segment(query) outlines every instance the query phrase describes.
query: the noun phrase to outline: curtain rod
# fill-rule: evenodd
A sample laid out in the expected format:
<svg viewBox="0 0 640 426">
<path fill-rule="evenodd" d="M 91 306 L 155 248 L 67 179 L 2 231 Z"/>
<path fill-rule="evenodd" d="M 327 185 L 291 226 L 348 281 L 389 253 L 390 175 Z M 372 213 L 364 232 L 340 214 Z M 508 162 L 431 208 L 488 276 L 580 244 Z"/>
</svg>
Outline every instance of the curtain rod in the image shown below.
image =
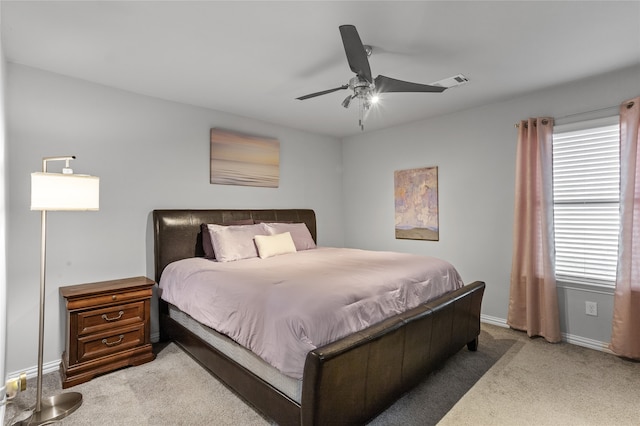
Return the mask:
<svg viewBox="0 0 640 426">
<path fill-rule="evenodd" d="M 554 117 L 554 121 L 557 121 L 569 118 L 571 117 L 594 113 L 608 110 L 612 109 L 616 108 L 615 109 L 619 108 L 619 105 L 611 105 L 613 106 L 609 106 L 596 109 L 592 110 L 569 114 L 555 118 Z M 515 127 L 518 128 L 520 124 L 516 122 Z M 631 105 L 633 105 L 633 102 L 631 102 Z"/>
<path fill-rule="evenodd" d="M 543 125 L 547 125 L 548 123 L 548 119 L 551 117 L 546 117 L 542 118 L 542 123 Z M 521 123 L 516 123 L 514 127 L 519 128 L 520 124 Z M 533 124 L 537 127 L 537 120 L 534 120 Z M 526 121 L 524 124 L 525 128 L 528 128 L 528 124 Z"/>
<path fill-rule="evenodd" d="M 576 116 L 598 112 L 604 111 L 612 109 L 616 109 L 616 111 L 619 109 L 620 105 L 618 104 L 619 105 L 614 105 L 600 108 L 588 111 L 570 114 L 555 118 L 555 120 L 560 120 Z"/>
</svg>

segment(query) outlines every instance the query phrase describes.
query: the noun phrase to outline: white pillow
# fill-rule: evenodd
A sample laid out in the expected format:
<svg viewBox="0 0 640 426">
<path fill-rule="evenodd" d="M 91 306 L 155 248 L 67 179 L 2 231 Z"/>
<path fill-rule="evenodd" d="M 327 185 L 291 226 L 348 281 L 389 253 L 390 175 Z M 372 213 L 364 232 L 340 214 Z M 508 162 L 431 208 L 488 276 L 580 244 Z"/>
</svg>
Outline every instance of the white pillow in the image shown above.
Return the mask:
<svg viewBox="0 0 640 426">
<path fill-rule="evenodd" d="M 305 223 L 264 223 L 270 235 L 279 234 L 289 232 L 291 235 L 297 251 L 298 251 L 316 248 L 316 245 L 312 237 L 310 232 Z"/>
<path fill-rule="evenodd" d="M 259 257 L 263 259 L 274 256 L 290 253 L 296 253 L 296 248 L 289 232 L 267 236 L 257 235 L 254 238 L 258 251 Z"/>
<path fill-rule="evenodd" d="M 250 258 L 254 258 L 258 256 L 254 240 L 255 235 L 268 235 L 269 233 L 263 224 L 222 226 L 214 224 L 207 224 L 208 227 L 215 255 L 215 259 L 220 262 L 226 262 Z"/>
</svg>

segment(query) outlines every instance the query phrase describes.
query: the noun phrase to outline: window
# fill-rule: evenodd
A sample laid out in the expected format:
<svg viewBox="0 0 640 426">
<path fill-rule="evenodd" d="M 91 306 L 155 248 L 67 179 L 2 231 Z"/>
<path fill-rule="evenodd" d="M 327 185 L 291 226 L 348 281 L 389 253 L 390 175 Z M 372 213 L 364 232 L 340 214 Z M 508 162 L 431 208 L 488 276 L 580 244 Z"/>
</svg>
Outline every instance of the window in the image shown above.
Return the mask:
<svg viewBox="0 0 640 426">
<path fill-rule="evenodd" d="M 556 277 L 558 281 L 585 283 L 611 287 L 615 287 L 618 244 L 619 222 L 620 165 L 619 150 L 619 116 L 605 119 L 593 120 L 554 127 L 553 144 L 553 179 L 556 262 Z"/>
</svg>

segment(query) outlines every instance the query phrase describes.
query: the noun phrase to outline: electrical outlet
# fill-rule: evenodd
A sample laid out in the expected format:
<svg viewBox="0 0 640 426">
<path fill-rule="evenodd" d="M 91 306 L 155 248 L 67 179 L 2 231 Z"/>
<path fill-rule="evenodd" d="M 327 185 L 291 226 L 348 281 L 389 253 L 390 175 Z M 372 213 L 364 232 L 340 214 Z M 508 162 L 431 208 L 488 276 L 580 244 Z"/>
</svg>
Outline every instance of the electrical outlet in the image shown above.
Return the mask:
<svg viewBox="0 0 640 426">
<path fill-rule="evenodd" d="M 597 310 L 597 302 L 593 302 L 587 301 L 585 303 L 585 311 L 586 315 L 592 316 L 596 316 L 598 315 Z"/>
</svg>

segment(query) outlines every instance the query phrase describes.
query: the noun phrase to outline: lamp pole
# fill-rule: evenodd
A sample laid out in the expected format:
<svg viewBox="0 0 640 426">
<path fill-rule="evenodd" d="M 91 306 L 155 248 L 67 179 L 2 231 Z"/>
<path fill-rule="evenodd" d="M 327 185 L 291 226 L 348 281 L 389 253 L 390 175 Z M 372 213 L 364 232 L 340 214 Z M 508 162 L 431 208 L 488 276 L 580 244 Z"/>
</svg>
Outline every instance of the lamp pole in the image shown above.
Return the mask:
<svg viewBox="0 0 640 426">
<path fill-rule="evenodd" d="M 39 336 L 38 359 L 37 379 L 36 402 L 33 414 L 27 419 L 20 423 L 26 425 L 38 425 L 47 424 L 65 417 L 77 409 L 82 403 L 82 394 L 75 392 L 69 392 L 50 397 L 43 401 L 42 397 L 43 362 L 44 344 L 45 309 L 46 291 L 45 293 L 46 271 L 46 227 L 47 209 L 42 207 L 41 213 L 40 291 L 39 328 Z M 63 174 L 69 174 L 73 172 L 69 168 L 69 161 L 75 159 L 75 156 L 67 156 L 63 157 L 44 157 L 42 163 L 42 172 L 47 174 L 47 161 L 66 161 L 65 169 L 63 169 Z"/>
</svg>

